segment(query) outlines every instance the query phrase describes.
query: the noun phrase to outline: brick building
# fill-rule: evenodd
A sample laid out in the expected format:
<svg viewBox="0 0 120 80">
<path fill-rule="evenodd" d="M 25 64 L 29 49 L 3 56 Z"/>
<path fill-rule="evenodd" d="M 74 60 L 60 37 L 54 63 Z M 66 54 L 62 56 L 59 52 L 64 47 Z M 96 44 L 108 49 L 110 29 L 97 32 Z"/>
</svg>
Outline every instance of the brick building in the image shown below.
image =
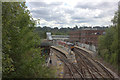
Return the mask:
<svg viewBox="0 0 120 80">
<path fill-rule="evenodd" d="M 82 29 L 75 31 L 71 31 L 70 34 L 70 42 L 74 42 L 72 43 L 76 42 L 83 43 L 85 44 L 97 46 L 98 44 L 98 37 L 99 35 L 103 35 L 105 33 L 105 29 L 107 28 L 85 28 L 87 29 Z"/>
</svg>

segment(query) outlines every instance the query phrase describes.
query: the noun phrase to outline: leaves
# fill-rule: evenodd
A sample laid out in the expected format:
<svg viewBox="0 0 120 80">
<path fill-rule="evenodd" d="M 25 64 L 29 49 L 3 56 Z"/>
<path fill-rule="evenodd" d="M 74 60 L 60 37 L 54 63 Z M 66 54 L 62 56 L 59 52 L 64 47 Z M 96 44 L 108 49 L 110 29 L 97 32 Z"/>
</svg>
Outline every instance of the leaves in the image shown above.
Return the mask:
<svg viewBox="0 0 120 80">
<path fill-rule="evenodd" d="M 101 56 L 105 58 L 105 60 L 117 67 L 119 62 L 118 60 L 119 50 L 120 52 L 120 48 L 119 45 L 120 47 L 119 43 L 120 39 L 118 34 L 119 34 L 120 20 L 120 6 L 118 6 L 118 10 L 115 14 L 113 20 L 112 19 L 113 25 L 111 27 L 106 30 L 106 34 L 102 36 L 99 37 L 99 52 Z"/>
<path fill-rule="evenodd" d="M 3 54 L 2 59 L 3 66 L 2 68 L 3 74 L 3 78 L 32 78 L 49 77 L 45 74 L 51 75 L 51 70 L 46 67 L 45 67 L 42 65 L 46 62 L 45 61 L 44 57 L 41 57 L 41 49 L 37 48 L 35 48 L 35 46 L 40 44 L 40 39 L 38 35 L 34 33 L 34 25 L 35 25 L 34 21 L 30 15 L 30 12 L 27 10 L 24 2 L 3 2 L 2 5 L 2 26 L 3 24 L 2 33 L 2 41 L 3 39 L 2 46 L 3 46 L 2 50 Z M 53 72 L 52 74 L 54 75 Z"/>
<path fill-rule="evenodd" d="M 3 57 L 4 64 L 3 62 L 2 66 L 4 66 L 2 69 L 4 73 L 4 74 L 8 74 L 12 71 L 14 71 L 14 68 L 13 61 L 9 56 L 8 54 L 4 54 L 2 55 Z"/>
</svg>

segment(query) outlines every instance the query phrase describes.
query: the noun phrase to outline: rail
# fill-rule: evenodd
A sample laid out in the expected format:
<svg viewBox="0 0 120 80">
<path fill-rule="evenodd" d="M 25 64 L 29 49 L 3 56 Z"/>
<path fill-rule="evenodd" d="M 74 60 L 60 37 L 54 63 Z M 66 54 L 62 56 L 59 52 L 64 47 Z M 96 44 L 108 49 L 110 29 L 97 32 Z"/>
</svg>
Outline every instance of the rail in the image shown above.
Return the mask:
<svg viewBox="0 0 120 80">
<path fill-rule="evenodd" d="M 83 66 L 87 69 L 91 76 L 91 78 L 97 78 L 97 76 L 92 73 L 96 73 L 102 78 L 109 78 L 113 80 L 119 78 L 119 77 L 114 74 L 107 68 L 101 63 L 98 61 L 93 59 L 91 55 L 90 57 L 91 54 L 89 52 L 85 51 L 82 50 L 76 47 L 75 46 L 74 52 L 76 55 L 77 57 L 78 55 L 81 61 L 82 66 Z M 78 59 L 77 62 L 79 62 Z M 90 55 L 87 55 L 88 54 Z"/>
<path fill-rule="evenodd" d="M 51 47 L 51 51 L 55 53 L 58 58 L 65 64 L 65 67 L 66 65 L 68 69 L 70 73 L 69 73 L 71 76 L 71 78 L 75 79 L 76 77 L 75 73 L 79 75 L 78 79 L 79 78 L 80 78 L 84 80 L 84 78 L 82 74 L 76 66 L 68 60 L 64 53 L 59 49 L 55 47 Z"/>
</svg>

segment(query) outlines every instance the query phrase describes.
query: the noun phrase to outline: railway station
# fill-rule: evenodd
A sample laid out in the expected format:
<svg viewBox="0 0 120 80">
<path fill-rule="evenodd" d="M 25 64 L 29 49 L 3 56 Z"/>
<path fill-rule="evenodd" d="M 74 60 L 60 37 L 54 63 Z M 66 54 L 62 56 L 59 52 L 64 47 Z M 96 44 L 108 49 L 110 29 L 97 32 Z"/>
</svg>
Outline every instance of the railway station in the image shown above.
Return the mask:
<svg viewBox="0 0 120 80">
<path fill-rule="evenodd" d="M 89 79 L 94 80 L 120 80 L 120 60 L 119 56 L 120 52 L 120 38 L 118 38 L 120 29 L 120 1 L 114 0 L 105 1 L 103 0 L 96 1 L 90 0 L 91 1 L 77 0 L 7 0 L 0 1 L 1 18 L 0 22 L 1 26 L 0 31 L 0 71 L 0 79 L 4 80 L 9 79 L 13 80 L 22 79 L 44 79 L 42 78 L 51 79 L 58 79 L 87 80 Z"/>
<path fill-rule="evenodd" d="M 51 36 L 52 39 L 50 40 L 48 37 L 47 40 L 49 41 L 53 44 L 55 44 L 51 46 L 50 44 L 49 51 L 49 56 L 46 64 L 49 68 L 50 66 L 54 67 L 57 67 L 57 76 L 61 78 L 93 78 L 91 79 L 98 78 L 104 78 L 113 79 L 117 79 L 119 78 L 116 73 L 115 73 L 107 67 L 100 62 L 96 57 L 96 52 L 87 48 L 84 47 L 78 44 L 82 43 L 89 44 L 90 42 L 89 43 L 90 40 L 92 45 L 97 46 L 97 40 L 98 36 L 100 35 L 104 35 L 105 32 L 104 29 L 100 29 L 102 30 L 82 30 L 78 31 L 70 32 L 71 33 L 69 39 L 67 36 L 66 41 L 62 35 L 62 37 L 58 35 L 58 37 L 56 34 L 56 37 Z M 91 40 L 87 39 L 85 40 L 88 41 L 88 43 L 80 39 L 84 37 L 83 36 L 87 38 L 93 38 L 91 37 L 95 38 Z M 77 35 L 80 34 L 79 36 Z M 91 42 L 93 41 L 94 43 Z M 95 40 L 96 42 L 94 42 Z M 91 36 L 88 36 L 89 35 Z"/>
<path fill-rule="evenodd" d="M 96 50 L 98 46 L 98 38 L 100 35 L 104 35 L 105 33 L 105 29 L 108 27 L 104 27 L 100 28 L 98 27 L 95 27 L 91 28 L 84 28 L 80 30 L 75 31 L 71 31 L 69 35 L 70 35 L 70 40 L 69 38 L 70 42 L 75 43 L 80 46 L 88 49 L 96 52 Z"/>
<path fill-rule="evenodd" d="M 96 61 L 95 57 L 92 55 L 95 54 L 90 51 L 77 46 L 74 47 L 74 51 L 70 51 L 69 52 L 68 48 L 64 47 L 65 46 L 59 47 L 51 46 L 50 54 L 53 54 L 49 57 L 51 57 L 51 61 L 52 59 L 54 63 L 51 63 L 55 66 L 56 64 L 56 66 L 62 64 L 62 70 L 58 70 L 58 74 L 61 75 L 63 75 L 59 77 L 66 78 L 94 78 L 92 79 L 96 78 L 100 78 L 113 79 L 117 79 L 119 78 L 116 73 L 115 73 L 108 68 L 106 67 L 101 63 L 97 60 Z M 56 57 L 58 59 L 53 59 Z M 71 52 L 71 54 L 69 53 Z M 53 56 L 54 54 L 54 58 Z"/>
</svg>

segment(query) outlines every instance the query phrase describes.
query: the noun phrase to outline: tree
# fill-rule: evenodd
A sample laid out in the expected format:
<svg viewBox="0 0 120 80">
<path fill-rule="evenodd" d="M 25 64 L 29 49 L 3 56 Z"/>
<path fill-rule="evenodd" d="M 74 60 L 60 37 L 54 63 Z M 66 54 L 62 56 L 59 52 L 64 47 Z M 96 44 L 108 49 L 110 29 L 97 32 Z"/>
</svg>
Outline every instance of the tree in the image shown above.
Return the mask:
<svg viewBox="0 0 120 80">
<path fill-rule="evenodd" d="M 50 75 L 52 74 L 54 75 L 51 70 L 44 66 L 42 65 L 46 62 L 45 61 L 44 57 L 40 56 L 41 54 L 41 49 L 39 48 L 35 48 L 35 46 L 40 44 L 40 37 L 36 34 L 34 32 L 34 28 L 35 22 L 30 15 L 30 12 L 26 9 L 25 2 L 3 2 L 2 5 L 2 41 L 3 39 L 2 46 L 2 50 L 3 54 L 2 58 L 3 70 L 2 68 L 3 76 L 1 77 L 6 78 L 32 78 L 49 77 L 54 77 Z"/>
<path fill-rule="evenodd" d="M 74 30 L 78 30 L 78 26 L 77 25 L 72 29 Z"/>
<path fill-rule="evenodd" d="M 120 5 L 118 5 L 118 10 L 115 14 L 113 20 L 112 18 L 113 25 L 109 28 L 106 30 L 106 34 L 102 36 L 99 37 L 99 53 L 102 57 L 106 58 L 104 59 L 106 60 L 117 67 L 118 67 L 119 71 L 120 69 L 120 62 L 119 64 L 120 61 L 118 57 L 120 54 L 119 55 L 120 49 L 120 43 L 119 45 L 120 41 L 120 35 L 117 34 L 120 34 L 119 29 L 120 31 Z"/>
</svg>

